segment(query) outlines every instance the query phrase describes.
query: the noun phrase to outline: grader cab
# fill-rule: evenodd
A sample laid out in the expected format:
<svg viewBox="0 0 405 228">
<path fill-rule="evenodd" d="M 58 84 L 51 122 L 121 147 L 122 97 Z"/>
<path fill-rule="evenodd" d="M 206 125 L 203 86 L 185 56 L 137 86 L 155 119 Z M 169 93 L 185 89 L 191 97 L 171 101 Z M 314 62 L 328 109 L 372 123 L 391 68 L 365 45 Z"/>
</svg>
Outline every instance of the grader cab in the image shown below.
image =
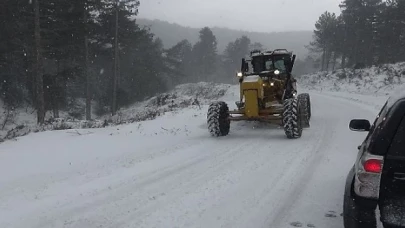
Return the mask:
<svg viewBox="0 0 405 228">
<path fill-rule="evenodd" d="M 297 94 L 296 80 L 292 77 L 292 72 L 296 56 L 284 49 L 276 49 L 278 50 L 264 52 L 258 51 L 252 51 L 250 55 L 250 60 L 242 59 L 241 71 L 237 73 L 240 86 L 240 99 L 236 103 L 237 109 L 230 111 L 228 105 L 223 101 L 217 101 L 210 104 L 207 117 L 207 121 L 210 134 L 216 137 L 229 135 L 231 121 L 260 121 L 283 126 L 287 139 L 300 138 L 302 134 L 303 128 L 308 128 L 311 115 L 311 110 L 310 97 L 308 93 Z"/>
</svg>

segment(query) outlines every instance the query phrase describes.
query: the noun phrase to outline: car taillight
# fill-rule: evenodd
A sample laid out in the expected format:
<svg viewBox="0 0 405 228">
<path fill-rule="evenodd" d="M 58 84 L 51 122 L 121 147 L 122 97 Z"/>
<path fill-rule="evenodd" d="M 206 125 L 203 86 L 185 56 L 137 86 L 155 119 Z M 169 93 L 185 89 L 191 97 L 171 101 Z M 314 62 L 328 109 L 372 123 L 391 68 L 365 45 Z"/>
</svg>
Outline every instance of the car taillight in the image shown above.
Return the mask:
<svg viewBox="0 0 405 228">
<path fill-rule="evenodd" d="M 372 155 L 366 151 L 362 156 L 357 164 L 357 168 L 355 176 L 354 185 L 354 191 L 358 196 L 366 198 L 378 199 L 382 172 L 384 163 L 384 156 Z"/>
<path fill-rule="evenodd" d="M 364 169 L 366 172 L 373 173 L 380 173 L 382 170 L 382 161 L 377 159 L 369 159 L 364 162 Z"/>
</svg>

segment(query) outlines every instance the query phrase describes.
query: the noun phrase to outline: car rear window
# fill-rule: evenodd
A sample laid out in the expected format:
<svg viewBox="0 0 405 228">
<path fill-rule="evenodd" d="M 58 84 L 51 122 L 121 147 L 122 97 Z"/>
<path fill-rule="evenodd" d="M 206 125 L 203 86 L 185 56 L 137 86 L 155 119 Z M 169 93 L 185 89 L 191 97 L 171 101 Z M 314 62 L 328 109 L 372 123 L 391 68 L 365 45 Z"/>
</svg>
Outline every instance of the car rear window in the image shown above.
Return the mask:
<svg viewBox="0 0 405 228">
<path fill-rule="evenodd" d="M 385 103 L 385 104 L 378 115 L 377 116 L 372 126 L 371 127 L 370 131 L 365 140 L 365 144 L 369 147 L 373 140 L 372 141 L 372 136 L 375 135 L 379 134 L 378 133 L 382 128 L 382 124 L 385 123 L 389 109 L 387 103 Z M 375 138 L 374 139 L 375 141 Z"/>
<path fill-rule="evenodd" d="M 401 123 L 398 128 L 396 133 L 391 144 L 391 146 L 388 153 L 389 156 L 393 156 L 404 157 L 405 159 L 405 117 L 404 117 L 401 122 Z"/>
<path fill-rule="evenodd" d="M 393 144 L 392 142 L 398 131 L 399 126 L 402 125 L 402 121 L 404 117 L 405 113 L 405 99 L 403 100 L 399 100 L 392 106 L 388 106 L 384 107 L 381 113 L 377 119 L 375 124 L 371 132 L 371 136 L 368 140 L 367 144 L 370 154 L 386 156 Z M 398 143 L 403 143 L 401 137 L 402 133 L 396 137 L 397 139 L 395 145 L 398 145 Z M 393 148 L 394 150 L 396 146 Z"/>
</svg>

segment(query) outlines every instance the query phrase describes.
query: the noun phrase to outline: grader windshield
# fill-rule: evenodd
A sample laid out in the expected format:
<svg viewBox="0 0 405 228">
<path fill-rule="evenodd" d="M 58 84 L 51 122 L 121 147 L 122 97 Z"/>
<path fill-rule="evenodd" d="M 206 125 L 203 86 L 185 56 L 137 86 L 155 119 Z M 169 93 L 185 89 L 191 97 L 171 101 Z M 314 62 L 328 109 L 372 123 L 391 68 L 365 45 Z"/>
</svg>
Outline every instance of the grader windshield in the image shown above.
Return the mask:
<svg viewBox="0 0 405 228">
<path fill-rule="evenodd" d="M 282 73 L 287 73 L 288 69 L 288 67 L 291 63 L 291 59 L 290 55 L 284 55 L 260 55 L 252 57 L 252 61 L 253 71 L 254 73 L 258 73 L 266 71 L 271 71 L 278 70 Z"/>
</svg>

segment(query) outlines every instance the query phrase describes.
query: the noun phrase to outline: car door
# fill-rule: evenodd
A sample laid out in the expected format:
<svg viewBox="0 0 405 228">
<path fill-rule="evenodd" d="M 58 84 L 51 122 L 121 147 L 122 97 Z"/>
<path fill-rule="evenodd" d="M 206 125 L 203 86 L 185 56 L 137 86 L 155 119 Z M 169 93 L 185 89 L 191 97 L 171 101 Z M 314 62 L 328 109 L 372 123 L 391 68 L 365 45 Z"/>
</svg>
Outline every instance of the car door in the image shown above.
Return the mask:
<svg viewBox="0 0 405 228">
<path fill-rule="evenodd" d="M 398 108 L 397 112 L 401 112 L 402 119 L 391 142 L 391 144 L 385 156 L 380 188 L 380 196 L 379 203 L 381 214 L 381 221 L 394 225 L 405 225 L 405 101 L 401 101 L 402 108 Z"/>
</svg>

